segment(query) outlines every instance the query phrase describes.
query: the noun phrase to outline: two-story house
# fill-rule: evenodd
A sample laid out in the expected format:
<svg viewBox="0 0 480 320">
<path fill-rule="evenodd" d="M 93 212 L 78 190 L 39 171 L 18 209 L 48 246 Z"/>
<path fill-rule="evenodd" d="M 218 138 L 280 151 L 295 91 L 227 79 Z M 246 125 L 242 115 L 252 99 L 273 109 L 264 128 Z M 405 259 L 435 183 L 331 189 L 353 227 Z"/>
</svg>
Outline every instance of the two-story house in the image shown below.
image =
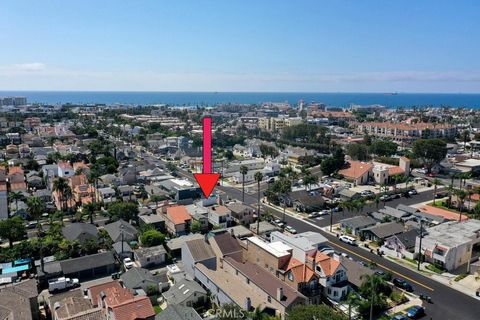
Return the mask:
<svg viewBox="0 0 480 320">
<path fill-rule="evenodd" d="M 184 206 L 173 206 L 167 208 L 165 223 L 166 228 L 169 233 L 176 236 L 185 235 L 189 233 L 191 224 L 192 218 Z"/>
</svg>

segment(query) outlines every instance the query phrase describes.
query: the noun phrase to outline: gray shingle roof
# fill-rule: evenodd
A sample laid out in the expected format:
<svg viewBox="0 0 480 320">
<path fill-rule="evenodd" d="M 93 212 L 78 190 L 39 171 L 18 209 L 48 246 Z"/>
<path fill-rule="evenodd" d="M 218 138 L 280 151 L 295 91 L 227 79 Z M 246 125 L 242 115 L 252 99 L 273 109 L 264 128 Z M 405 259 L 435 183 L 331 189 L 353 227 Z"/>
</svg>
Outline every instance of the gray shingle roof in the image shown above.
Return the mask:
<svg viewBox="0 0 480 320">
<path fill-rule="evenodd" d="M 410 213 L 406 212 L 405 211 L 393 208 L 393 207 L 386 206 L 382 209 L 378 210 L 380 212 L 395 218 L 398 219 L 400 219 L 406 216 L 410 215 Z"/>
<path fill-rule="evenodd" d="M 170 305 L 160 313 L 156 315 L 155 320 L 202 320 L 202 317 L 191 307 L 186 307 L 179 305 Z"/>
<path fill-rule="evenodd" d="M 86 223 L 73 223 L 69 225 L 62 228 L 62 233 L 64 237 L 68 240 L 73 241 L 77 240 L 78 241 L 83 242 L 89 239 L 93 239 L 97 240 L 98 236 L 98 231 L 95 225 L 90 224 Z"/>
<path fill-rule="evenodd" d="M 164 254 L 166 254 L 166 251 L 162 244 L 157 246 L 141 248 L 134 250 L 135 253 L 137 257 L 141 258 L 145 257 L 149 257 Z"/>
<path fill-rule="evenodd" d="M 124 241 L 132 241 L 137 239 L 138 232 L 135 227 L 128 223 L 123 220 L 118 220 L 118 221 L 105 225 L 105 229 L 114 242 L 117 242 L 122 240 L 122 230 L 123 232 Z"/>
<path fill-rule="evenodd" d="M 145 290 L 149 286 L 153 285 L 158 287 L 159 280 L 149 271 L 145 269 L 141 268 L 134 267 L 121 275 L 121 279 L 126 288 L 133 289 L 137 289 L 141 288 Z"/>
<path fill-rule="evenodd" d="M 203 239 L 195 239 L 197 240 L 192 240 L 185 243 L 185 244 L 188 248 L 195 262 L 202 261 L 204 261 L 211 258 L 215 258 L 216 257 L 210 245 Z"/>
<path fill-rule="evenodd" d="M 404 227 L 402 224 L 395 222 L 388 222 L 390 223 L 386 223 L 378 224 L 378 225 L 363 229 L 362 231 L 369 231 L 379 238 L 384 239 L 393 235 L 398 234 L 404 231 Z"/>
<path fill-rule="evenodd" d="M 176 305 L 180 304 L 186 300 L 191 296 L 195 294 L 201 294 L 206 295 L 207 293 L 198 283 L 192 280 L 184 279 L 179 281 L 166 292 L 162 293 L 166 301 L 167 300 L 168 305 Z"/>
<path fill-rule="evenodd" d="M 63 273 L 67 275 L 85 270 L 89 270 L 89 269 L 101 267 L 115 264 L 115 260 L 112 252 L 108 252 L 95 254 L 67 260 L 60 261 L 60 263 Z"/>
<path fill-rule="evenodd" d="M 347 226 L 353 229 L 355 229 L 367 227 L 376 224 L 376 220 L 370 217 L 364 216 L 355 216 L 355 217 L 344 219 L 340 221 L 339 220 L 340 224 Z"/>
</svg>

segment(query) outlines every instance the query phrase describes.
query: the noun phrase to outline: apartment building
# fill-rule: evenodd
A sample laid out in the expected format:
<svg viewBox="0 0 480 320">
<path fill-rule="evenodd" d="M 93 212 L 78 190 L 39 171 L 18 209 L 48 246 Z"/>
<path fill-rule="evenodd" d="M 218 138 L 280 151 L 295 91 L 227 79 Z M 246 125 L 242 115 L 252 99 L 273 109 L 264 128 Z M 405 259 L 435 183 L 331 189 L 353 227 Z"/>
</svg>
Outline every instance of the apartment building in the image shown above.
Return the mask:
<svg viewBox="0 0 480 320">
<path fill-rule="evenodd" d="M 407 142 L 422 138 L 451 138 L 456 136 L 456 126 L 450 124 L 432 123 L 406 123 L 384 122 L 361 122 L 353 124 L 357 133 L 364 134 L 366 133 L 377 138 L 385 138 L 401 142 Z"/>
<path fill-rule="evenodd" d="M 303 121 L 301 117 L 262 117 L 258 119 L 258 127 L 263 130 L 270 131 L 282 131 L 284 128 L 296 125 L 301 124 Z"/>
</svg>

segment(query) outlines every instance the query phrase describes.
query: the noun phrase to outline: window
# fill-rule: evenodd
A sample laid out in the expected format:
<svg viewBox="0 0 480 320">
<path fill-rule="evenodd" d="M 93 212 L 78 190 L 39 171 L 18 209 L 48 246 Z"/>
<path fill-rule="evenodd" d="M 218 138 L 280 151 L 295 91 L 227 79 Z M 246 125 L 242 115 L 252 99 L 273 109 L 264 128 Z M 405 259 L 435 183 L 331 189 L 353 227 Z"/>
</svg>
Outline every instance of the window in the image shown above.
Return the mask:
<svg viewBox="0 0 480 320">
<path fill-rule="evenodd" d="M 335 290 L 333 296 L 336 297 L 338 296 L 338 292 L 336 291 Z"/>
<path fill-rule="evenodd" d="M 238 276 L 238 270 L 235 271 L 237 276 Z"/>
<path fill-rule="evenodd" d="M 267 300 L 270 304 L 271 302 L 271 298 L 272 297 L 268 296 Z"/>
<path fill-rule="evenodd" d="M 331 294 L 331 288 L 328 288 L 327 293 L 327 294 Z"/>
</svg>

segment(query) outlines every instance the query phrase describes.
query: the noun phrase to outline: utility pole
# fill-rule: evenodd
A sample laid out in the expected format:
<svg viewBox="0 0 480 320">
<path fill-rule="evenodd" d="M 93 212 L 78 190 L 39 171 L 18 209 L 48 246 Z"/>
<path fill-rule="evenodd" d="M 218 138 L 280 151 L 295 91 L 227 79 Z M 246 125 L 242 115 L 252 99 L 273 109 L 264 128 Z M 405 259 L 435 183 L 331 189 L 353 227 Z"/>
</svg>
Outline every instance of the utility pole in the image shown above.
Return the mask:
<svg viewBox="0 0 480 320">
<path fill-rule="evenodd" d="M 422 257 L 422 247 L 423 229 L 423 219 L 420 219 L 420 234 L 419 247 L 419 251 L 418 262 L 417 269 L 420 270 L 420 268 Z"/>
<path fill-rule="evenodd" d="M 333 218 L 333 210 L 330 210 L 330 232 L 332 232 Z"/>
</svg>

